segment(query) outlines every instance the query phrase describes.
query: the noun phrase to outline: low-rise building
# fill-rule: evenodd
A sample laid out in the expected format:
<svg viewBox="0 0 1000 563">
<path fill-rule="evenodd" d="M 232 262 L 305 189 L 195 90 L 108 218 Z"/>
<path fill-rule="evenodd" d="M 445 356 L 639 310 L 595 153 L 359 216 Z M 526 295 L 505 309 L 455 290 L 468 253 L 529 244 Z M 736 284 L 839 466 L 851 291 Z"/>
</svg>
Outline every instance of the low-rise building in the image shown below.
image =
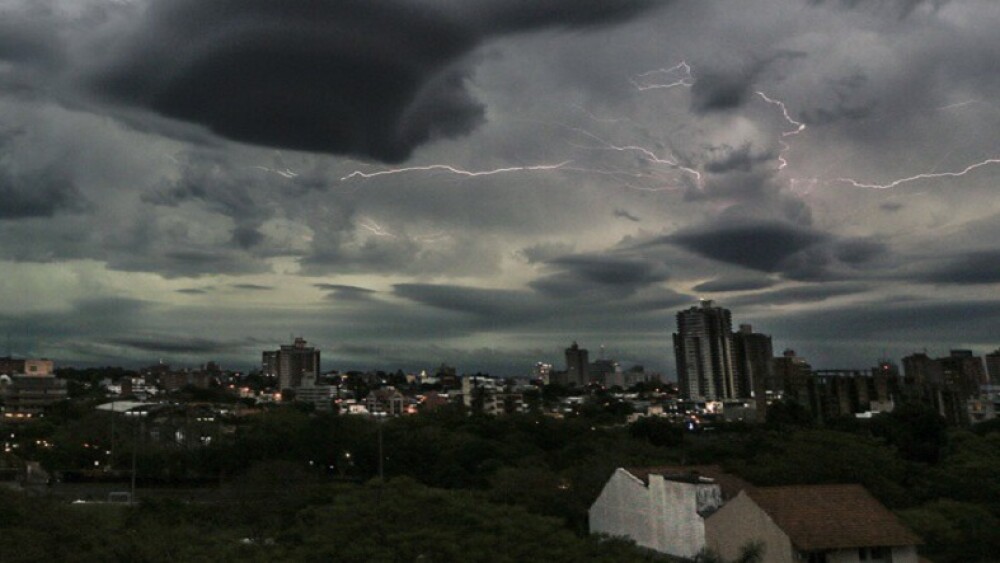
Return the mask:
<svg viewBox="0 0 1000 563">
<path fill-rule="evenodd" d="M 757 542 L 763 549 L 763 561 L 774 563 L 918 563 L 917 546 L 922 541 L 860 485 L 801 485 L 746 489 L 705 519 L 707 547 L 725 560 L 736 559 L 744 547 Z"/>
<path fill-rule="evenodd" d="M 9 421 L 16 421 L 34 418 L 43 414 L 44 410 L 54 404 L 67 398 L 67 385 L 65 381 L 57 378 L 53 375 L 3 375 L 0 381 L 0 396 L 3 400 L 3 419 Z"/>
<path fill-rule="evenodd" d="M 401 392 L 392 387 L 384 387 L 370 392 L 366 398 L 366 407 L 368 412 L 374 415 L 397 416 L 401 416 L 404 412 L 406 404 L 406 398 Z"/>
<path fill-rule="evenodd" d="M 673 465 L 649 468 L 617 468 L 588 512 L 590 532 L 625 537 L 634 541 L 640 546 L 678 557 L 693 558 L 705 548 L 705 518 L 720 507 L 724 501 L 748 485 L 737 477 L 727 474 L 715 466 L 677 467 Z"/>
<path fill-rule="evenodd" d="M 337 390 L 335 386 L 318 383 L 315 374 L 306 374 L 302 376 L 300 385 L 294 388 L 295 401 L 311 404 L 319 411 L 331 411 Z"/>
</svg>

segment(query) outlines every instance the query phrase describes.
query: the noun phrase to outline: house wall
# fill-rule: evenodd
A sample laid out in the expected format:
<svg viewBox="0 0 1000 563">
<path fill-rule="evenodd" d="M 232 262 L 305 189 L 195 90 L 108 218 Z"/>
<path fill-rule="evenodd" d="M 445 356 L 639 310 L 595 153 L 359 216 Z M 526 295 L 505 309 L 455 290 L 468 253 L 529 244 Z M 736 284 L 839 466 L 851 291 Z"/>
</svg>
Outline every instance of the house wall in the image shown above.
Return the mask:
<svg viewBox="0 0 1000 563">
<path fill-rule="evenodd" d="M 738 558 L 743 547 L 751 543 L 758 542 L 763 544 L 764 551 L 762 560 L 771 563 L 795 563 L 790 539 L 771 519 L 768 515 L 747 496 L 745 492 L 740 493 L 705 520 L 706 546 L 726 560 L 732 560 Z"/>
<path fill-rule="evenodd" d="M 648 487 L 640 480 L 622 469 L 617 469 L 589 511 L 590 532 L 628 537 L 641 546 L 672 555 L 690 558 L 695 556 L 705 546 L 705 529 L 704 520 L 698 513 L 699 508 L 712 508 L 721 504 L 721 490 L 716 484 L 694 484 L 671 481 L 657 475 L 650 475 Z"/>
</svg>

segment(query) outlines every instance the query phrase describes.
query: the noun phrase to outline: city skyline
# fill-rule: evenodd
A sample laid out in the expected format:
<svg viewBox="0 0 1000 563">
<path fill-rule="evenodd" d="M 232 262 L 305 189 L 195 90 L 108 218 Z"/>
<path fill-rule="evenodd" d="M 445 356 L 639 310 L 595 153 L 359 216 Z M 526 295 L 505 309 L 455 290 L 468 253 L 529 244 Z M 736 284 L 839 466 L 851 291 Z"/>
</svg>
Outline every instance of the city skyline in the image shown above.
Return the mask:
<svg viewBox="0 0 1000 563">
<path fill-rule="evenodd" d="M 882 358 L 966 348 L 983 355 L 998 348 L 1000 236 L 1000 80 L 994 63 L 1000 56 L 1000 5 L 984 0 L 890 0 L 866 3 L 831 0 L 607 1 L 549 0 L 542 2 L 410 0 L 299 3 L 174 0 L 0 0 L 0 267 L 0 349 L 15 356 L 52 358 L 62 365 L 220 362 L 245 369 L 260 364 L 260 354 L 299 334 L 323 352 L 325 364 L 355 368 L 413 369 L 447 364 L 502 375 L 526 374 L 537 361 L 556 363 L 574 339 L 593 351 L 603 344 L 619 362 L 672 376 L 675 313 L 709 298 L 774 341 L 775 352 L 792 348 L 816 366 L 866 369 Z"/>
</svg>

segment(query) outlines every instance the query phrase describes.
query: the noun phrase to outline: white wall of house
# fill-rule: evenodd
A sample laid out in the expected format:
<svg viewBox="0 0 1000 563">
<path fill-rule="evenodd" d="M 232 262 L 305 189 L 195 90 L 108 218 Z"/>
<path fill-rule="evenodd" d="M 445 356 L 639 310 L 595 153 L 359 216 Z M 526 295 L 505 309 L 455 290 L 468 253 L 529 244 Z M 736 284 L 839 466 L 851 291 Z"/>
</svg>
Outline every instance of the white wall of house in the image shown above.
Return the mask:
<svg viewBox="0 0 1000 563">
<path fill-rule="evenodd" d="M 697 511 L 719 507 L 722 502 L 720 487 L 715 484 L 696 484 L 667 480 L 659 475 L 649 475 L 649 485 L 620 467 L 614 473 L 589 511 L 590 532 L 628 537 L 641 546 L 672 555 L 691 558 L 705 547 L 705 523 Z"/>
</svg>

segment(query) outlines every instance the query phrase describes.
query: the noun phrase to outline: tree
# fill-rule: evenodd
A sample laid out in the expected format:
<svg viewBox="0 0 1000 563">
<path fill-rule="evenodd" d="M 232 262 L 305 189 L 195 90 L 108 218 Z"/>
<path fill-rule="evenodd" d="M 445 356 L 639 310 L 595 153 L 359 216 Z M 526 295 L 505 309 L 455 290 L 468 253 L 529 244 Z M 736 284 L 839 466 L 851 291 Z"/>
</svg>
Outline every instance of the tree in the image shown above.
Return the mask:
<svg viewBox="0 0 1000 563">
<path fill-rule="evenodd" d="M 872 434 L 885 440 L 891 445 L 895 446 L 903 458 L 912 461 L 931 464 L 937 463 L 941 457 L 943 449 L 947 446 L 948 438 L 946 421 L 933 409 L 917 403 L 907 403 L 899 406 L 891 412 L 878 415 L 872 418 L 871 428 Z"/>
</svg>

